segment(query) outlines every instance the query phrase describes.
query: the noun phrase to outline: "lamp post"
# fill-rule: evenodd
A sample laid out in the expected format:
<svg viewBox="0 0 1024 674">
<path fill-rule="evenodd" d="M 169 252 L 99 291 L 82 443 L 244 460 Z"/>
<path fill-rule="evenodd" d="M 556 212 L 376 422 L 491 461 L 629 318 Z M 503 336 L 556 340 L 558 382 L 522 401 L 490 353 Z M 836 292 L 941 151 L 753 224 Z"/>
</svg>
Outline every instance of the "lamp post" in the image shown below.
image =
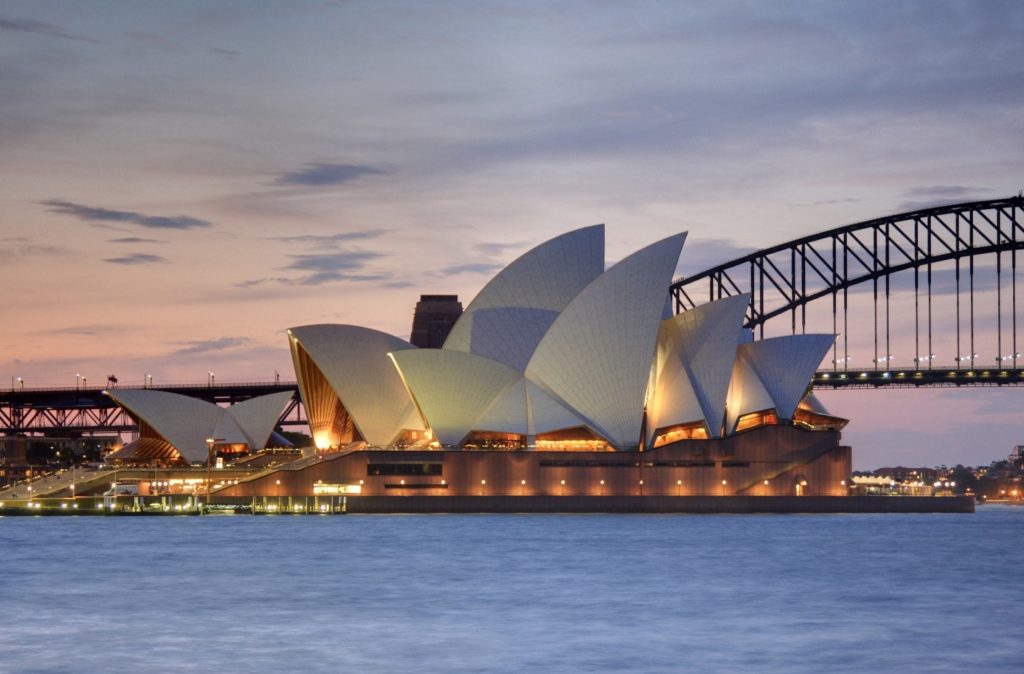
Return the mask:
<svg viewBox="0 0 1024 674">
<path fill-rule="evenodd" d="M 212 388 L 215 383 L 215 376 L 213 372 L 212 371 L 208 371 L 208 386 Z"/>
<path fill-rule="evenodd" d="M 147 373 L 145 374 L 144 387 L 145 388 L 150 388 L 152 385 L 152 380 L 153 378 L 151 374 Z"/>
<path fill-rule="evenodd" d="M 208 446 L 207 474 L 206 485 L 207 510 L 210 505 L 211 483 L 212 479 L 211 474 L 214 447 L 217 442 L 223 442 L 224 438 L 214 438 L 213 437 L 205 439 Z"/>
<path fill-rule="evenodd" d="M 80 373 L 76 373 L 76 390 L 80 389 L 81 375 Z"/>
</svg>

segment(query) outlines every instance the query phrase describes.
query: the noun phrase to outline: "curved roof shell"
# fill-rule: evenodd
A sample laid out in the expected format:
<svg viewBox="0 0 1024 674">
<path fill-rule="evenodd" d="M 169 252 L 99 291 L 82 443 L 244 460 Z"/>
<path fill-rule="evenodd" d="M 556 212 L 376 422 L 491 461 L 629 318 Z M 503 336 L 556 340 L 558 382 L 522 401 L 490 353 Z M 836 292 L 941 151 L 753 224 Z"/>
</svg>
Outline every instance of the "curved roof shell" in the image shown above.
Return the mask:
<svg viewBox="0 0 1024 674">
<path fill-rule="evenodd" d="M 172 446 L 189 462 L 206 462 L 209 449 L 206 440 L 210 438 L 224 414 L 224 409 L 206 401 L 174 393 L 150 389 L 114 389 L 107 391 L 107 395 L 137 418 L 143 421 Z"/>
<path fill-rule="evenodd" d="M 577 294 L 604 271 L 604 225 L 596 225 L 572 231 L 540 244 L 517 258 L 488 282 L 466 309 L 453 328 L 444 345 L 443 349 L 473 353 L 495 359 L 522 371 L 537 345 L 557 316 Z"/>
<path fill-rule="evenodd" d="M 726 434 L 734 433 L 739 418 L 747 414 L 769 410 L 775 408 L 775 402 L 762 383 L 760 378 L 747 360 L 737 355 L 733 363 L 729 392 L 727 397 Z"/>
<path fill-rule="evenodd" d="M 252 398 L 227 408 L 196 398 L 154 389 L 111 389 L 105 393 L 138 420 L 144 423 L 176 450 L 189 462 L 206 462 L 209 450 L 207 439 L 216 438 L 219 444 L 245 444 L 254 450 L 264 449 L 285 405 L 292 395 L 288 391 Z"/>
<path fill-rule="evenodd" d="M 642 411 L 668 286 L 672 278 L 686 235 L 678 234 L 650 245 L 623 259 L 598 277 L 578 294 L 564 309 L 539 344 L 527 368 L 527 374 L 587 420 L 589 426 L 618 449 L 634 449 L 641 440 Z"/>
<path fill-rule="evenodd" d="M 469 353 L 431 349 L 413 349 L 394 352 L 391 356 L 407 387 L 431 429 L 435 440 L 446 446 L 460 446 L 469 433 L 477 428 L 478 422 L 489 407 L 507 390 L 515 398 L 514 386 L 522 377 L 521 373 L 502 363 Z"/>
<path fill-rule="evenodd" d="M 294 359 L 298 360 L 298 347 L 311 359 L 351 418 L 351 422 L 370 446 L 386 446 L 394 442 L 403 430 L 423 430 L 424 426 L 402 381 L 386 354 L 416 349 L 404 340 L 389 334 L 360 326 L 319 324 L 293 328 L 288 330 Z M 314 383 L 302 374 L 302 368 L 296 367 L 304 402 L 315 396 Z"/>
<path fill-rule="evenodd" d="M 738 295 L 702 305 L 661 322 L 659 330 L 654 394 L 648 405 L 649 430 L 652 435 L 656 429 L 700 420 L 706 423 L 710 437 L 719 437 L 723 425 L 728 391 L 738 344 L 741 338 L 743 319 L 750 295 Z"/>
<path fill-rule="evenodd" d="M 813 375 L 835 340 L 835 336 L 828 334 L 799 334 L 766 339 L 741 345 L 737 350 L 738 356 L 746 361 L 757 375 L 774 402 L 778 416 L 782 419 L 791 419 L 798 405 L 805 394 Z"/>
<path fill-rule="evenodd" d="M 256 449 L 262 449 L 266 446 L 281 414 L 293 395 L 289 390 L 252 398 L 235 404 L 227 408 L 227 412 L 237 423 L 240 429 L 244 434 L 249 446 Z"/>
</svg>

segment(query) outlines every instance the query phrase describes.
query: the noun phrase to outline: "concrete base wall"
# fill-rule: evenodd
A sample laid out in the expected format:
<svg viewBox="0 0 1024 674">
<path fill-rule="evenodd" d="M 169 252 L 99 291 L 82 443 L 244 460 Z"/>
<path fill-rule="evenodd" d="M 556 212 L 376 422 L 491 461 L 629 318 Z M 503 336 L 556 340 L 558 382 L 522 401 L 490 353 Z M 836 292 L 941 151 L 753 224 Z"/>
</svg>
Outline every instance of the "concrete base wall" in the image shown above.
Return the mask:
<svg viewBox="0 0 1024 674">
<path fill-rule="evenodd" d="M 529 496 L 525 497 L 507 496 L 356 496 L 347 498 L 347 512 L 352 513 L 593 513 L 805 513 L 974 513 L 976 500 L 968 496 L 946 497 L 855 497 L 810 496 L 804 497 L 778 496 L 597 496 Z"/>
</svg>

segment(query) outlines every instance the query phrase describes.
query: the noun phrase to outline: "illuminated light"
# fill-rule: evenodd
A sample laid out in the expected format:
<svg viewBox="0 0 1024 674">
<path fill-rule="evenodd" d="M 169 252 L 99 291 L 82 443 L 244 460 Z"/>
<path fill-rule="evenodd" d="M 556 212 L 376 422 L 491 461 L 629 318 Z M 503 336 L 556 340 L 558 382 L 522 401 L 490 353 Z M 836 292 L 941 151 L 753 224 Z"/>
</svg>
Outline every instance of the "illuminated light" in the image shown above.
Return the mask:
<svg viewBox="0 0 1024 674">
<path fill-rule="evenodd" d="M 766 486 L 770 485 L 769 484 L 769 480 L 767 480 L 767 479 L 763 481 L 763 484 Z"/>
<path fill-rule="evenodd" d="M 78 508 L 78 504 L 76 502 L 72 507 L 73 509 L 77 509 Z M 0 505 L 2 505 L 1 503 Z"/>
<path fill-rule="evenodd" d="M 561 485 L 565 485 L 565 483 L 566 483 L 564 479 L 560 481 Z"/>
<path fill-rule="evenodd" d="M 364 480 L 360 479 L 359 482 L 360 485 L 363 485 L 364 484 Z M 443 484 L 443 481 L 442 482 Z"/>
<path fill-rule="evenodd" d="M 401 481 L 400 479 L 400 484 L 403 485 L 405 484 L 405 480 L 403 478 Z"/>
<path fill-rule="evenodd" d="M 644 481 L 643 480 L 639 480 L 639 484 L 642 485 L 644 484 Z"/>
<path fill-rule="evenodd" d="M 481 485 L 485 485 L 486 484 L 486 480 L 481 480 Z"/>
<path fill-rule="evenodd" d="M 840 482 L 841 486 L 845 486 L 846 485 L 846 481 L 845 480 L 841 480 Z"/>
<path fill-rule="evenodd" d="M 600 484 L 603 485 L 605 484 L 605 480 L 601 479 L 603 480 L 600 480 Z"/>
<path fill-rule="evenodd" d="M 281 483 L 279 479 L 275 481 L 276 485 L 280 485 Z"/>
<path fill-rule="evenodd" d="M 808 482 L 806 480 L 802 480 L 800 483 L 801 486 L 807 486 Z"/>
<path fill-rule="evenodd" d="M 724 480 L 722 480 L 722 485 L 727 485 L 727 480 L 722 479 Z"/>
<path fill-rule="evenodd" d="M 677 485 L 681 485 L 682 483 L 682 481 L 681 480 L 677 480 Z"/>
<path fill-rule="evenodd" d="M 62 509 L 66 509 L 67 507 L 67 503 L 61 503 L 61 507 Z"/>
<path fill-rule="evenodd" d="M 521 484 L 524 485 L 526 485 L 526 480 L 521 480 Z"/>
</svg>

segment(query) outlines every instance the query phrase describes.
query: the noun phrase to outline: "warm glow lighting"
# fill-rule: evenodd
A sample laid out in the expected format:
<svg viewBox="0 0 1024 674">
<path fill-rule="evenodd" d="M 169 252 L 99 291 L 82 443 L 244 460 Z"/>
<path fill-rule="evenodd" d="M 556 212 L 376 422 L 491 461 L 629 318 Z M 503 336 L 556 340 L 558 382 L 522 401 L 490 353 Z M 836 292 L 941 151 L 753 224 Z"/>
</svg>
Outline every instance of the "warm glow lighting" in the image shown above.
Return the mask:
<svg viewBox="0 0 1024 674">
<path fill-rule="evenodd" d="M 521 480 L 521 484 L 524 485 L 526 484 L 526 480 Z"/>
<path fill-rule="evenodd" d="M 727 480 L 722 480 L 722 485 L 727 485 Z"/>
</svg>

